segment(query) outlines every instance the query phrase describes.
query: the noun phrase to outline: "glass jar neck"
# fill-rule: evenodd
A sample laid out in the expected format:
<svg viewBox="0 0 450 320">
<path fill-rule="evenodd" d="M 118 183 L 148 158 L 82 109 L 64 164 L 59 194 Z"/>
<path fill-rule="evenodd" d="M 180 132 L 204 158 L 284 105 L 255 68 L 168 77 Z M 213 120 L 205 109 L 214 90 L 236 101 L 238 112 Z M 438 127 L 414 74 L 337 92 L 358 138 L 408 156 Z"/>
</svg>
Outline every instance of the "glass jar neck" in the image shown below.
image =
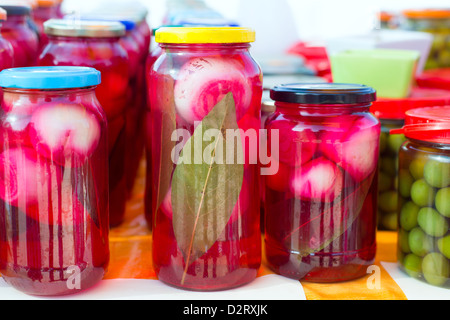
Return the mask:
<svg viewBox="0 0 450 320">
<path fill-rule="evenodd" d="M 414 139 L 409 137 L 407 137 L 408 141 L 418 149 L 420 149 L 424 147 L 431 149 L 446 151 L 450 151 L 450 144 L 438 143 L 421 140 Z"/>
<path fill-rule="evenodd" d="M 6 27 L 21 24 L 27 24 L 27 20 L 28 20 L 30 16 L 28 15 L 9 15 L 7 18 L 7 20 L 2 22 L 3 26 Z"/>
<path fill-rule="evenodd" d="M 110 43 L 118 43 L 121 37 L 76 37 L 62 36 L 58 36 L 48 35 L 49 42 L 81 42 Z"/>
<path fill-rule="evenodd" d="M 336 116 L 350 114 L 354 113 L 369 112 L 372 104 L 368 103 L 360 104 L 319 104 L 321 105 L 313 104 L 302 104 L 279 102 L 275 103 L 277 113 L 278 112 L 285 114 L 294 115 L 311 116 L 322 115 Z"/>
<path fill-rule="evenodd" d="M 200 52 L 204 51 L 208 52 L 213 51 L 248 51 L 251 46 L 249 43 L 236 43 L 204 44 L 176 44 L 160 43 L 159 45 L 163 51 L 178 52 Z"/>
</svg>

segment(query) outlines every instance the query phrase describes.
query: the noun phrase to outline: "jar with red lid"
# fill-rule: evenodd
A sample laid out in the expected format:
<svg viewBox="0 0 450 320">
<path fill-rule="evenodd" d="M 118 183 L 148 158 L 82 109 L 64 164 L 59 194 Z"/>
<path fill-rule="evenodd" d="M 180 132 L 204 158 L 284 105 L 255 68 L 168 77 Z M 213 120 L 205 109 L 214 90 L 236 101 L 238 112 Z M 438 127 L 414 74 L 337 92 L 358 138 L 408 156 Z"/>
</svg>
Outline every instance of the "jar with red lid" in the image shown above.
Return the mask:
<svg viewBox="0 0 450 320">
<path fill-rule="evenodd" d="M 9 41 L 2 37 L 1 32 L 0 30 L 0 70 L 1 70 L 13 67 L 14 57 L 14 51 L 12 46 Z M 0 8 L 0 24 L 4 24 L 2 23 L 7 20 L 7 13 L 5 10 Z M 1 26 L 0 29 L 1 31 Z"/>
<path fill-rule="evenodd" d="M 375 90 L 365 85 L 335 84 L 292 84 L 277 86 L 271 90 L 271 98 L 275 101 L 276 111 L 266 121 L 265 126 L 272 169 L 265 176 L 265 240 L 266 260 L 271 269 L 286 277 L 316 282 L 334 282 L 350 280 L 367 274 L 367 267 L 374 263 L 376 247 L 377 170 L 380 132 L 380 122 L 369 111 L 371 104 L 376 98 Z"/>
<path fill-rule="evenodd" d="M 16 4 L 10 1 L 0 1 L 0 7 L 6 10 L 8 18 L 3 22 L 2 29 L 2 35 L 6 40 L 10 42 L 13 48 L 14 56 L 14 67 L 27 67 L 36 65 L 37 60 L 39 53 L 39 38 L 37 32 L 32 27 L 34 23 L 30 23 L 31 19 L 31 7 L 20 2 Z"/>
<path fill-rule="evenodd" d="M 405 126 L 392 132 L 404 134 L 408 140 L 402 145 L 399 155 L 399 169 L 402 173 L 399 180 L 399 201 L 398 261 L 401 269 L 411 276 L 425 281 L 432 285 L 450 288 L 450 106 L 445 106 L 414 109 L 406 112 Z"/>
<path fill-rule="evenodd" d="M 127 52 L 120 43 L 121 37 L 125 35 L 125 27 L 122 23 L 106 21 L 91 21 L 60 19 L 52 19 L 44 23 L 45 32 L 49 38 L 49 43 L 43 50 L 38 63 L 42 66 L 85 66 L 92 67 L 100 71 L 102 75 L 102 82 L 96 89 L 96 94 L 107 116 L 109 132 L 110 200 L 110 224 L 112 227 L 120 225 L 124 218 L 127 195 L 125 167 L 125 156 L 127 152 L 126 129 L 126 116 L 128 108 L 128 96 L 130 72 L 130 62 Z"/>
<path fill-rule="evenodd" d="M 371 106 L 371 112 L 381 121 L 380 151 L 378 185 L 379 192 L 378 201 L 378 226 L 380 230 L 386 230 L 397 231 L 398 212 L 397 191 L 404 192 L 398 189 L 398 180 L 399 176 L 398 167 L 398 154 L 401 146 L 406 140 L 403 134 L 391 134 L 391 130 L 403 127 L 406 111 L 413 109 L 425 107 L 450 105 L 450 91 L 430 88 L 425 88 L 413 87 L 410 97 L 403 99 L 394 99 L 380 98 Z"/>
<path fill-rule="evenodd" d="M 0 132 L 1 136 L 0 153 L 0 271 L 3 279 L 10 285 L 24 293 L 41 296 L 52 296 L 76 293 L 97 284 L 104 277 L 109 262 L 108 185 L 108 149 L 106 116 L 95 94 L 95 88 L 100 82 L 100 72 L 92 68 L 78 67 L 34 67 L 6 69 L 0 72 L 0 86 L 3 92 L 3 99 L 0 109 Z"/>
<path fill-rule="evenodd" d="M 250 45 L 255 39 L 255 33 L 251 29 L 213 27 L 181 28 L 161 28 L 156 31 L 156 40 L 162 48 L 162 53 L 150 70 L 149 92 L 151 112 L 147 113 L 147 130 L 151 130 L 150 136 L 150 178 L 145 186 L 151 189 L 152 216 L 147 217 L 153 228 L 153 257 L 154 267 L 159 279 L 174 286 L 186 289 L 207 291 L 227 289 L 243 285 L 255 279 L 261 263 L 261 243 L 259 191 L 258 140 L 262 91 L 262 74 L 259 66 L 249 53 Z"/>
</svg>

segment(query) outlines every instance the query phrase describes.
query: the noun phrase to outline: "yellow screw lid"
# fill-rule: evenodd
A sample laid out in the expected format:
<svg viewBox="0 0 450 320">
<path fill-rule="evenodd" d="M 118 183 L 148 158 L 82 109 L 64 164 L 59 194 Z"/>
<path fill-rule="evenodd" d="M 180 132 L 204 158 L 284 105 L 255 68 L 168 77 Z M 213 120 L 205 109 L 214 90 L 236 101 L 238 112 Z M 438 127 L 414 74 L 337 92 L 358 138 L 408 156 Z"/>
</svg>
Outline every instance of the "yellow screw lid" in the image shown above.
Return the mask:
<svg viewBox="0 0 450 320">
<path fill-rule="evenodd" d="M 255 31 L 249 28 L 235 27 L 162 27 L 157 30 L 155 34 L 155 41 L 159 43 L 186 44 L 206 44 L 211 43 L 215 44 L 228 43 L 249 43 L 255 41 Z"/>
</svg>

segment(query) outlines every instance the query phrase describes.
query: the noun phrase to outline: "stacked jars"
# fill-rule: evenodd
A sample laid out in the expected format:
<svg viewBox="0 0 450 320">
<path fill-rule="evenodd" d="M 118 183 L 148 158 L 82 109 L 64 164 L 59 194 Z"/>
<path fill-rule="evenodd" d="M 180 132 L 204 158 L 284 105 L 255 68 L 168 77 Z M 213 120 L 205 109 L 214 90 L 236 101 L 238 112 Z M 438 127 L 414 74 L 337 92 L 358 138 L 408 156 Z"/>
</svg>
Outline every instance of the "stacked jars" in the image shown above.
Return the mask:
<svg viewBox="0 0 450 320">
<path fill-rule="evenodd" d="M 14 59 L 14 51 L 12 46 L 9 41 L 8 41 L 0 35 L 0 70 L 2 70 L 13 67 Z M 7 12 L 3 9 L 0 8 L 0 23 L 2 23 L 7 20 Z"/>
<path fill-rule="evenodd" d="M 260 68 L 249 53 L 250 42 L 254 42 L 255 32 L 245 28 L 159 28 L 156 33 L 156 40 L 162 48 L 162 54 L 150 71 L 149 93 L 151 110 L 147 114 L 147 129 L 151 130 L 149 146 L 151 178 L 146 187 L 150 189 L 154 215 L 146 218 L 153 223 L 153 262 L 159 280 L 178 287 L 195 290 L 219 290 L 243 285 L 256 277 L 261 261 L 261 237 L 259 217 L 259 172 L 257 154 L 262 88 L 262 76 Z"/>
<path fill-rule="evenodd" d="M 434 37 L 434 38 L 430 54 L 426 65 L 426 69 L 433 69 L 437 68 L 450 67 L 450 10 L 428 9 L 430 10 L 408 10 L 403 13 L 404 17 L 401 27 L 402 29 L 425 32 L 431 33 Z"/>
<path fill-rule="evenodd" d="M 271 92 L 271 98 L 275 101 L 276 111 L 265 123 L 268 139 L 268 151 L 270 159 L 265 175 L 265 245 L 267 261 L 270 268 L 283 276 L 317 282 L 345 281 L 366 275 L 367 267 L 374 262 L 376 247 L 375 237 L 376 231 L 377 173 L 380 131 L 380 122 L 368 111 L 375 98 L 375 91 L 370 87 L 348 84 L 295 84 L 274 87 Z"/>
<path fill-rule="evenodd" d="M 407 111 L 404 129 L 394 130 L 394 133 L 403 133 L 408 141 L 402 145 L 399 156 L 399 170 L 405 173 L 399 177 L 399 198 L 402 203 L 399 208 L 398 259 L 401 268 L 414 278 L 418 278 L 437 286 L 450 287 L 450 115 L 450 106 L 440 107 L 423 108 Z"/>
<path fill-rule="evenodd" d="M 10 42 L 13 48 L 14 58 L 14 67 L 27 67 L 36 65 L 36 63 L 39 53 L 39 37 L 34 27 L 35 25 L 31 17 L 31 9 L 29 6 L 22 4 L 11 4 L 11 2 L 3 1 L 5 2 L 0 1 L 0 7 L 7 11 L 8 19 L 3 23 L 2 30 L 2 34 L 4 38 Z"/>
<path fill-rule="evenodd" d="M 36 295 L 60 295 L 74 293 L 92 286 L 102 279 L 109 261 L 108 232 L 108 164 L 107 127 L 105 114 L 95 95 L 95 88 L 100 82 L 100 73 L 95 69 L 79 67 L 36 67 L 3 70 L 0 74 L 0 82 L 4 97 L 0 112 L 0 130 L 2 137 L 0 149 L 0 272 L 7 283 L 26 293 Z"/>
<path fill-rule="evenodd" d="M 92 67 L 100 71 L 102 75 L 102 82 L 96 89 L 96 94 L 107 116 L 109 132 L 109 158 L 110 174 L 109 178 L 110 190 L 110 226 L 120 225 L 124 218 L 126 200 L 127 196 L 126 187 L 125 161 L 126 147 L 126 132 L 125 128 L 128 99 L 129 77 L 129 59 L 127 53 L 120 43 L 120 38 L 125 35 L 125 26 L 118 22 L 91 21 L 50 20 L 44 23 L 45 32 L 49 38 L 49 43 L 44 49 L 39 59 L 39 66 L 85 66 Z"/>
<path fill-rule="evenodd" d="M 398 177 L 404 175 L 403 171 L 398 172 L 398 154 L 401 146 L 405 140 L 404 134 L 391 134 L 389 130 L 401 128 L 404 124 L 405 112 L 412 109 L 433 106 L 442 106 L 450 104 L 450 91 L 428 88 L 413 88 L 411 95 L 407 98 L 403 99 L 394 99 L 380 98 L 371 106 L 371 112 L 381 121 L 380 151 L 378 185 L 379 192 L 378 201 L 378 226 L 380 230 L 389 230 L 393 231 L 397 230 L 398 209 L 397 192 L 406 192 L 398 189 Z"/>
<path fill-rule="evenodd" d="M 63 17 L 59 9 L 60 1 L 56 0 L 37 0 L 37 7 L 33 9 L 32 17 L 35 22 L 37 26 L 39 32 L 40 42 L 40 49 L 44 48 L 48 44 L 48 40 L 47 36 L 44 31 L 44 22 L 51 19 L 57 18 L 61 18 Z"/>
</svg>

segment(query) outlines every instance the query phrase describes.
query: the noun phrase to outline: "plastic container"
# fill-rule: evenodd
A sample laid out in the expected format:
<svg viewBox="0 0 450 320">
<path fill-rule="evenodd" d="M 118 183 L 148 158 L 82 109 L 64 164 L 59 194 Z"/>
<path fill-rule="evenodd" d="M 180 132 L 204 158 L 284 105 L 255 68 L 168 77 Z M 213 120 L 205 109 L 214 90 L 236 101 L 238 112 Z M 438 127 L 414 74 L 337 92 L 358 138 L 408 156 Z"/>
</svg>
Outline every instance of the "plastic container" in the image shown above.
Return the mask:
<svg viewBox="0 0 450 320">
<path fill-rule="evenodd" d="M 37 26 L 39 32 L 39 36 L 40 52 L 47 45 L 48 41 L 47 36 L 44 31 L 44 22 L 51 19 L 57 19 L 63 17 L 60 10 L 60 6 L 61 0 L 37 0 L 37 7 L 33 9 L 32 14 L 33 19 Z"/>
<path fill-rule="evenodd" d="M 120 43 L 121 37 L 125 35 L 125 26 L 118 22 L 94 21 L 76 21 L 52 19 L 44 23 L 45 31 L 49 38 L 49 42 L 39 59 L 39 66 L 84 66 L 96 68 L 102 75 L 102 82 L 96 89 L 96 94 L 107 116 L 109 132 L 110 200 L 110 223 L 112 227 L 120 225 L 123 221 L 127 196 L 126 183 L 125 156 L 128 151 L 126 137 L 126 116 L 128 108 L 128 96 L 130 72 L 130 62 L 126 51 Z"/>
<path fill-rule="evenodd" d="M 0 35 L 0 70 L 1 70 L 13 67 L 14 59 L 14 53 L 13 48 L 9 41 L 8 41 Z M 3 22 L 7 20 L 7 15 L 6 11 L 0 8 L 0 27 Z M 1 31 L 1 26 L 0 29 Z"/>
<path fill-rule="evenodd" d="M 420 55 L 418 51 L 408 50 L 376 49 L 355 49 L 336 53 L 330 57 L 334 82 L 351 83 L 362 83 L 374 87 L 377 91 L 378 97 L 393 98 L 404 98 L 409 96 L 418 62 Z"/>
<path fill-rule="evenodd" d="M 450 41 L 450 10 L 428 9 L 426 10 L 407 10 L 403 12 L 403 20 L 400 25 L 402 29 L 427 32 L 433 35 L 434 39 L 429 58 L 425 67 L 427 69 L 433 69 L 437 68 L 450 67 L 450 48 L 448 44 Z"/>
<path fill-rule="evenodd" d="M 76 67 L 10 68 L 0 73 L 0 82 L 4 97 L 0 113 L 1 132 L 0 159 L 0 270 L 3 280 L 17 289 L 30 295 L 49 296 L 72 294 L 88 288 L 99 282 L 104 275 L 109 261 L 108 226 L 108 149 L 106 116 L 95 95 L 95 88 L 100 82 L 100 74 L 96 69 Z"/>
<path fill-rule="evenodd" d="M 412 90 L 411 96 L 405 99 L 385 99 L 381 98 L 372 105 L 371 112 L 381 121 L 380 155 L 378 183 L 379 194 L 378 201 L 378 225 L 379 229 L 396 231 L 398 226 L 397 222 L 398 218 L 398 204 L 397 200 L 398 184 L 398 155 L 401 146 L 406 139 L 403 134 L 391 134 L 390 130 L 402 128 L 404 124 L 405 112 L 412 109 L 435 106 L 439 106 L 450 105 L 450 91 L 427 88 L 416 88 Z"/>
<path fill-rule="evenodd" d="M 13 48 L 14 56 L 14 67 L 26 67 L 35 66 L 36 64 L 39 53 L 39 38 L 31 17 L 31 8 L 24 3 L 20 2 L 15 3 L 10 1 L 2 1 L 0 3 L 0 7 L 6 10 L 8 18 L 3 22 L 2 29 L 2 35 L 6 40 L 10 42 Z"/>
<path fill-rule="evenodd" d="M 407 138 L 407 142 L 402 145 L 399 156 L 399 168 L 400 172 L 399 185 L 399 208 L 398 261 L 401 269 L 411 276 L 425 281 L 432 285 L 450 288 L 450 179 L 450 107 L 446 106 L 442 107 L 421 108 L 408 111 L 406 115 L 405 126 L 401 129 L 394 130 L 393 133 L 403 133 Z"/>
<path fill-rule="evenodd" d="M 168 284 L 185 289 L 206 291 L 226 289 L 239 286 L 251 281 L 256 277 L 261 261 L 260 203 L 253 198 L 259 194 L 259 170 L 257 153 L 262 91 L 262 76 L 260 68 L 249 53 L 250 44 L 256 36 L 252 30 L 245 28 L 160 28 L 156 33 L 156 42 L 160 43 L 163 53 L 150 71 L 149 91 L 151 111 L 147 113 L 151 152 L 150 175 L 152 180 L 147 181 L 147 188 L 152 188 L 151 197 L 154 215 L 146 217 L 153 227 L 153 259 L 155 271 L 159 279 Z M 211 133 L 224 143 L 211 145 Z M 206 142 L 200 146 L 194 142 L 203 137 Z M 225 150 L 233 150 L 228 152 L 226 162 L 223 157 Z M 244 134 L 250 137 L 246 142 Z M 228 137 L 220 136 L 221 131 Z M 237 135 L 230 139 L 232 133 Z"/>
<path fill-rule="evenodd" d="M 416 77 L 416 81 L 418 86 L 426 88 L 433 88 L 446 90 L 450 90 L 450 68 L 444 68 L 442 69 L 427 70 L 420 75 Z"/>
<path fill-rule="evenodd" d="M 265 123 L 268 137 L 268 146 L 271 156 L 271 171 L 265 175 L 265 247 L 268 266 L 282 276 L 316 282 L 332 282 L 345 281 L 366 275 L 367 269 L 374 262 L 376 246 L 375 238 L 376 230 L 377 176 L 380 129 L 380 122 L 368 111 L 376 96 L 375 91 L 370 87 L 351 84 L 292 84 L 279 86 L 272 89 L 271 98 L 275 101 L 276 111 Z"/>
</svg>

